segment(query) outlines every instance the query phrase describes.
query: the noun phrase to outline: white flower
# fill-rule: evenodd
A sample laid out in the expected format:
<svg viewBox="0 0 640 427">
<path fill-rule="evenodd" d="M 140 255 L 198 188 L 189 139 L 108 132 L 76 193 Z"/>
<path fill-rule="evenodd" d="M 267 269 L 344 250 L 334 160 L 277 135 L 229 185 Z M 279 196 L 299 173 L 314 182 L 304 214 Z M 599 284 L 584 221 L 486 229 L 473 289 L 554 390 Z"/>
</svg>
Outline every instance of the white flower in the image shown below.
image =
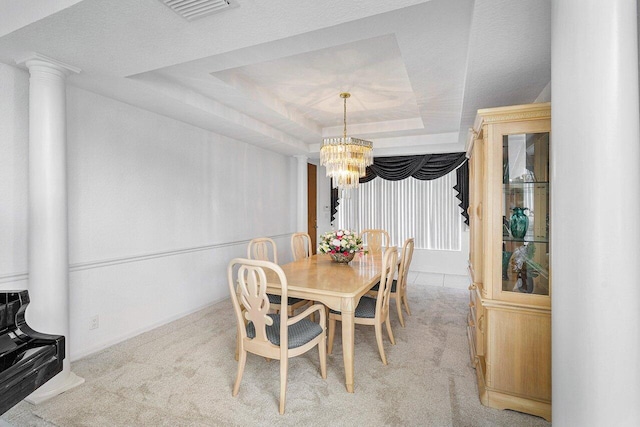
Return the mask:
<svg viewBox="0 0 640 427">
<path fill-rule="evenodd" d="M 362 242 L 357 233 L 351 230 L 339 230 L 335 231 L 332 231 L 322 234 L 318 247 L 318 251 L 321 253 L 329 253 L 333 251 L 338 252 L 347 252 L 354 253 L 360 251 L 362 248 Z"/>
</svg>

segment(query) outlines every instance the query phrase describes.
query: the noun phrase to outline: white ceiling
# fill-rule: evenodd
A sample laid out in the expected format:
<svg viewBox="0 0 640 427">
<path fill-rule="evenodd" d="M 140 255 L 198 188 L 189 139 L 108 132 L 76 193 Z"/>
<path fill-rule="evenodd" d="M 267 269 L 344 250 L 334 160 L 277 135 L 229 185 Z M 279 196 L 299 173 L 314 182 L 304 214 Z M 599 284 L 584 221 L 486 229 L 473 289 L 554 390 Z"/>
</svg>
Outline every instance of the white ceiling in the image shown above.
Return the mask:
<svg viewBox="0 0 640 427">
<path fill-rule="evenodd" d="M 189 22 L 175 14 L 159 0 L 34 0 L 28 1 L 4 0 L 0 5 L 0 62 L 10 64 L 34 51 L 83 70 L 69 78 L 69 83 L 245 142 L 288 154 L 303 154 L 316 158 L 321 137 L 342 134 L 342 101 L 338 94 L 348 90 L 352 95 L 347 104 L 348 135 L 374 140 L 375 155 L 460 151 L 478 108 L 533 102 L 550 81 L 550 0 L 397 0 L 391 1 L 295 0 L 236 0 L 233 8 Z"/>
</svg>

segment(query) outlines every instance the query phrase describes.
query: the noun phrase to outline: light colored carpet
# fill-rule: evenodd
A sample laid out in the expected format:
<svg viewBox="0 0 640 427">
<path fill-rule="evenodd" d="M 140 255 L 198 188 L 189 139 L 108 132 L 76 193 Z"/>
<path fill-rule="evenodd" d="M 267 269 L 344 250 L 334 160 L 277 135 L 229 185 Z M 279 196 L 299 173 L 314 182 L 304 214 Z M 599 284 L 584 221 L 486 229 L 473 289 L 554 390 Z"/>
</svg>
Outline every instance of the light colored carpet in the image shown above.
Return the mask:
<svg viewBox="0 0 640 427">
<path fill-rule="evenodd" d="M 544 419 L 511 411 L 502 411 L 481 406 L 478 398 L 474 371 L 470 363 L 466 329 L 468 291 L 414 284 L 409 295 L 413 316 L 405 318 L 406 328 L 400 327 L 394 305 L 391 310 L 393 329 L 397 344 L 393 347 L 385 337 L 385 347 L 389 364 L 385 367 L 380 360 L 372 327 L 356 326 L 355 394 L 346 393 L 340 336 L 336 334 L 334 353 L 328 357 L 328 377 L 324 381 L 320 376 L 317 350 L 290 360 L 286 413 L 278 415 L 279 381 L 279 363 L 249 354 L 238 397 L 230 396 L 237 365 L 234 359 L 235 327 L 231 304 L 228 300 L 112 347 L 72 364 L 72 370 L 86 380 L 83 385 L 37 406 L 22 402 L 1 418 L 15 426 L 253 426 L 264 425 L 331 426 L 367 425 L 372 426 L 550 426 Z"/>
</svg>

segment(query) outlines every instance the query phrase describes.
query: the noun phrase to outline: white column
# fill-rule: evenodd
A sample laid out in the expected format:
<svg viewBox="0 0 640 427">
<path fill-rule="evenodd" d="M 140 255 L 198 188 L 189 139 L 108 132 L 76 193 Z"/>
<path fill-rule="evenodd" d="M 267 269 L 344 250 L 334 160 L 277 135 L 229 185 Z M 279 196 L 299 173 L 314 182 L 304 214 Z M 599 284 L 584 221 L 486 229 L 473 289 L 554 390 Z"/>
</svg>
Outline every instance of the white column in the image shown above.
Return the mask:
<svg viewBox="0 0 640 427">
<path fill-rule="evenodd" d="M 27 323 L 36 331 L 65 336 L 65 355 L 63 371 L 29 396 L 28 401 L 38 403 L 55 396 L 85 381 L 70 371 L 70 352 L 67 213 L 66 172 L 66 104 L 65 79 L 68 74 L 79 70 L 38 54 L 33 54 L 18 63 L 26 65 L 30 73 L 29 116 L 29 244 L 28 254 L 29 278 L 28 288 L 31 301 L 26 312 Z"/>
<path fill-rule="evenodd" d="M 552 82 L 551 207 L 552 228 L 551 263 L 553 278 L 552 313 L 552 363 L 553 423 L 562 426 L 640 426 L 640 285 L 638 279 L 638 268 L 640 261 L 640 151 L 637 25 L 636 0 L 552 0 Z"/>
<path fill-rule="evenodd" d="M 308 195 L 307 186 L 308 178 L 307 174 L 308 168 L 307 164 L 308 158 L 303 155 L 296 155 L 297 163 L 297 211 L 296 209 L 297 217 L 297 232 L 307 232 L 308 224 Z"/>
</svg>

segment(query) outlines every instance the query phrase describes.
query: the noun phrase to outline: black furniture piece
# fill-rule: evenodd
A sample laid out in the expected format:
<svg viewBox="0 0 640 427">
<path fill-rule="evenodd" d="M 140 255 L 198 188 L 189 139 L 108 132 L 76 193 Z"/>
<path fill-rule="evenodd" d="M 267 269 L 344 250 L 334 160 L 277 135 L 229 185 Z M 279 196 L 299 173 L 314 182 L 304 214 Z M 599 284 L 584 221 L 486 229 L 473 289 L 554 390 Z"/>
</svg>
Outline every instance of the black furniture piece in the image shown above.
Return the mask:
<svg viewBox="0 0 640 427">
<path fill-rule="evenodd" d="M 62 371 L 63 363 L 65 356 L 65 337 L 40 333 L 31 329 L 25 322 L 25 311 L 29 301 L 28 290 L 20 291 L 0 291 L 0 416 L 57 374 Z"/>
</svg>

